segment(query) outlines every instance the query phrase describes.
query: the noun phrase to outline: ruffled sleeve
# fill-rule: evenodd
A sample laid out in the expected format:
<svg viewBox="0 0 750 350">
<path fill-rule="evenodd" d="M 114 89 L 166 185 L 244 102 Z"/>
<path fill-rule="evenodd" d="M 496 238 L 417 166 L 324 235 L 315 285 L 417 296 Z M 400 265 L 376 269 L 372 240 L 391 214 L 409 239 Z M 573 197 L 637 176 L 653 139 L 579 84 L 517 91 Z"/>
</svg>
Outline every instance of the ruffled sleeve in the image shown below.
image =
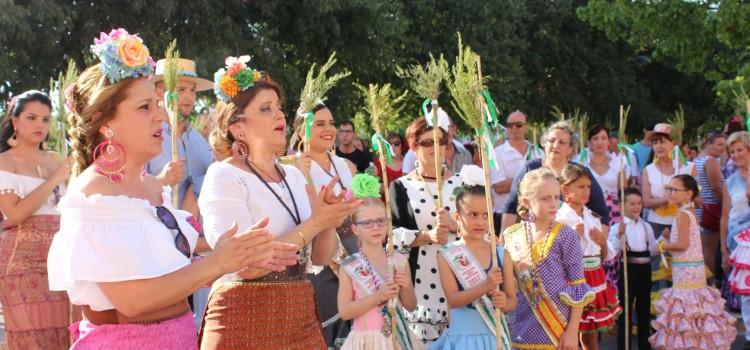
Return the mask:
<svg viewBox="0 0 750 350">
<path fill-rule="evenodd" d="M 198 203 L 203 219 L 205 236 L 209 244 L 213 248 L 219 239 L 232 225 L 236 220 L 239 231 L 250 227 L 257 221 L 252 215 L 247 203 L 248 197 L 246 179 L 232 169 L 230 165 L 219 162 L 210 165 L 206 174 Z"/>
<path fill-rule="evenodd" d="M 578 237 L 576 233 L 569 226 L 561 226 L 558 238 L 560 249 L 561 259 L 567 284 L 559 294 L 561 301 L 571 307 L 582 307 L 588 304 L 594 299 L 595 295 L 593 291 L 586 282 L 583 272 L 583 256 Z"/>
<path fill-rule="evenodd" d="M 21 184 L 16 174 L 10 173 L 11 172 L 0 171 L 0 195 L 12 194 L 22 198 L 26 195 L 22 189 Z"/>
<path fill-rule="evenodd" d="M 59 205 L 61 213 L 60 231 L 55 235 L 48 256 L 48 274 L 50 290 L 67 291 L 72 303 L 78 305 L 90 305 L 93 310 L 105 310 L 115 308 L 97 286 L 97 282 L 114 282 L 153 278 L 179 270 L 190 263 L 190 259 L 181 253 L 175 246 L 175 234 L 157 218 L 156 209 L 145 200 L 121 196 L 106 196 L 96 195 L 88 197 L 79 192 L 64 196 Z M 165 206 L 175 217 L 181 231 L 193 250 L 199 233 L 186 221 L 190 213 L 171 208 L 168 197 L 165 193 Z"/>
</svg>

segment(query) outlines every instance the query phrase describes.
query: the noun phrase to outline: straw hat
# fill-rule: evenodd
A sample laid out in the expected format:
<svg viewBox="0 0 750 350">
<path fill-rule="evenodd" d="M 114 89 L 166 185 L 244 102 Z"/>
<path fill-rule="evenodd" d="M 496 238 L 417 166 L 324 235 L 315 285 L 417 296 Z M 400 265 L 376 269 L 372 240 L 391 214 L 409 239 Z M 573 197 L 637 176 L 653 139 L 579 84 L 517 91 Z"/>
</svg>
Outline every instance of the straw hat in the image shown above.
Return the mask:
<svg viewBox="0 0 750 350">
<path fill-rule="evenodd" d="M 205 91 L 213 89 L 213 82 L 209 80 L 198 77 L 196 70 L 196 63 L 192 60 L 180 58 L 178 62 L 178 74 L 182 80 L 183 79 L 196 83 L 196 91 Z M 155 69 L 154 80 L 155 83 L 162 81 L 166 62 L 166 59 L 157 60 Z"/>
</svg>

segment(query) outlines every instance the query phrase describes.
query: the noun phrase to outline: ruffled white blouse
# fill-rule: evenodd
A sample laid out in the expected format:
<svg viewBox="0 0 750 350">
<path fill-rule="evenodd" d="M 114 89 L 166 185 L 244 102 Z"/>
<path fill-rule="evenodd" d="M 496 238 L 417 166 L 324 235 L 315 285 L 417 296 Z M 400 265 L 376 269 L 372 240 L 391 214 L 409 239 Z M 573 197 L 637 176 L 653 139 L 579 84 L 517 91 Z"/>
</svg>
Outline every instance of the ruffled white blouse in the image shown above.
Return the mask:
<svg viewBox="0 0 750 350">
<path fill-rule="evenodd" d="M 190 259 L 183 255 L 175 246 L 176 233 L 166 227 L 157 216 L 156 209 L 147 200 L 123 196 L 86 195 L 80 192 L 65 194 L 58 205 L 61 215 L 60 230 L 54 237 L 48 256 L 48 274 L 50 290 L 67 292 L 71 303 L 78 305 L 87 305 L 97 312 L 115 308 L 98 286 L 98 282 L 114 282 L 153 278 L 174 272 L 190 264 Z M 182 232 L 188 240 L 192 252 L 195 248 L 198 233 L 187 220 L 190 213 L 172 208 L 170 191 L 167 187 L 162 194 L 162 205 L 174 215 Z"/>
<path fill-rule="evenodd" d="M 28 195 L 47 180 L 42 178 L 17 174 L 5 171 L 0 171 L 0 195 L 9 194 L 15 195 L 22 199 Z M 57 200 L 55 193 L 51 193 L 46 202 L 41 205 L 32 215 L 60 215 L 56 208 Z M 57 196 L 64 194 L 64 183 L 57 188 Z"/>
</svg>

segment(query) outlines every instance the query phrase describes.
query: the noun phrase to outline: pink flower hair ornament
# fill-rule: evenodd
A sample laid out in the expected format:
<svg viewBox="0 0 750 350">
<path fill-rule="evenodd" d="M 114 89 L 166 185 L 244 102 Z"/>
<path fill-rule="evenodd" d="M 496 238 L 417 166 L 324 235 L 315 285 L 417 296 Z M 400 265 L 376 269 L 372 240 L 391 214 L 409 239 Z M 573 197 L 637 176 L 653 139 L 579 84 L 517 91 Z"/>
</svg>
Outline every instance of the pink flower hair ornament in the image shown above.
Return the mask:
<svg viewBox="0 0 750 350">
<path fill-rule="evenodd" d="M 155 66 L 155 62 L 150 55 L 148 48 L 144 45 L 142 39 L 135 34 L 130 34 L 124 29 L 120 28 L 112 30 L 109 34 L 102 32 L 99 37 L 94 39 L 94 45 L 91 45 L 91 51 L 97 56 L 100 61 L 100 70 L 108 79 L 113 84 L 121 80 L 128 78 L 151 77 Z"/>
</svg>

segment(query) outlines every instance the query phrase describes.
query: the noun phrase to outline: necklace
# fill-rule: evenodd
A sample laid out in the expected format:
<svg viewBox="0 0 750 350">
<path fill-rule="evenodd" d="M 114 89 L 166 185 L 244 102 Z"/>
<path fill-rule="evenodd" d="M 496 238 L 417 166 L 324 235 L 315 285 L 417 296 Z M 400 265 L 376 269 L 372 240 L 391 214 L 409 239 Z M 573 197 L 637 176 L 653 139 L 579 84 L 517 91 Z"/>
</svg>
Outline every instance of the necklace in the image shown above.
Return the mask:
<svg viewBox="0 0 750 350">
<path fill-rule="evenodd" d="M 338 176 L 338 183 L 341 188 L 342 191 L 346 190 L 346 189 L 341 179 L 340 173 L 337 168 L 334 162 L 330 153 L 326 153 L 330 163 L 330 167 L 332 167 L 335 174 L 335 175 L 331 173 L 323 167 L 323 166 L 316 162 L 323 172 L 331 178 L 334 178 L 334 176 Z"/>
<path fill-rule="evenodd" d="M 532 266 L 530 280 L 531 278 L 531 285 L 529 289 L 529 302 L 535 307 L 542 302 L 544 295 L 541 289 L 542 285 L 541 276 L 538 269 L 538 265 L 534 259 L 533 248 L 532 246 L 534 242 L 530 222 L 523 221 L 524 225 L 527 237 L 526 237 L 528 252 Z M 551 230 L 554 225 L 554 221 L 552 221 L 546 231 L 542 248 L 547 246 Z M 541 254 L 540 257 L 540 264 L 541 262 Z"/>
<path fill-rule="evenodd" d="M 424 178 L 418 168 L 415 172 L 419 180 L 424 183 L 424 187 L 427 192 L 429 195 L 430 200 L 436 205 L 436 210 L 438 209 L 435 201 L 436 197 L 432 192 L 430 188 L 425 180 L 425 176 Z M 427 177 L 427 178 L 432 179 L 437 179 L 435 178 L 431 178 Z"/>
<path fill-rule="evenodd" d="M 286 181 L 282 181 L 284 178 L 274 163 L 274 168 L 278 173 L 279 177 L 278 178 L 271 175 L 266 172 L 254 162 L 246 158 L 247 165 L 250 170 L 257 175 L 257 172 L 260 172 L 260 174 L 267 178 L 272 182 L 279 184 L 282 189 L 286 189 L 285 186 Z M 261 178 L 261 176 L 257 177 Z"/>
</svg>

